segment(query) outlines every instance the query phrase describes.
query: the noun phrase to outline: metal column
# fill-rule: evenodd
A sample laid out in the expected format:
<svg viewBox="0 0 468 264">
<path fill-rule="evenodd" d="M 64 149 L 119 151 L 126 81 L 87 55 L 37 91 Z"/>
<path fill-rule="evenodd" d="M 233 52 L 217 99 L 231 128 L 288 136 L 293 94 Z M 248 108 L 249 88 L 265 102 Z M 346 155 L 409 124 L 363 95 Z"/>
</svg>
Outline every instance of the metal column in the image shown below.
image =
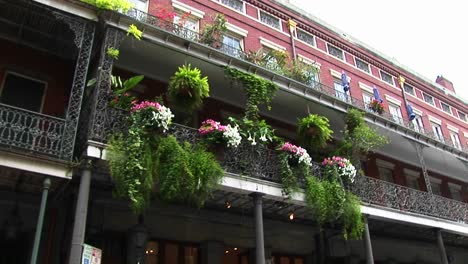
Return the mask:
<svg viewBox="0 0 468 264">
<path fill-rule="evenodd" d="M 250 195 L 253 197 L 254 207 L 255 226 L 256 242 L 256 264 L 265 264 L 265 253 L 264 240 L 263 227 L 262 204 L 262 198 L 263 194 L 259 193 L 254 193 Z"/>
<path fill-rule="evenodd" d="M 85 235 L 87 215 L 89 192 L 90 192 L 91 174 L 91 168 L 86 165 L 82 172 L 77 200 L 72 236 L 70 253 L 69 264 L 80 264 L 82 251 Z"/>
<path fill-rule="evenodd" d="M 43 223 L 46 205 L 47 203 L 48 191 L 50 187 L 51 183 L 50 177 L 46 177 L 44 180 L 43 185 L 43 190 L 38 219 L 36 228 L 35 232 L 35 236 L 30 264 L 35 264 L 37 260 L 37 257 L 41 238 L 42 230 Z"/>
<path fill-rule="evenodd" d="M 365 232 L 364 237 L 365 235 L 365 243 L 366 259 L 366 263 L 369 264 L 374 264 L 374 261 L 372 247 L 369 229 L 367 216 L 364 216 Z"/>
<path fill-rule="evenodd" d="M 446 253 L 444 244 L 441 230 L 439 229 L 436 230 L 437 241 L 439 249 L 441 261 L 442 264 L 448 264 L 447 254 Z"/>
</svg>

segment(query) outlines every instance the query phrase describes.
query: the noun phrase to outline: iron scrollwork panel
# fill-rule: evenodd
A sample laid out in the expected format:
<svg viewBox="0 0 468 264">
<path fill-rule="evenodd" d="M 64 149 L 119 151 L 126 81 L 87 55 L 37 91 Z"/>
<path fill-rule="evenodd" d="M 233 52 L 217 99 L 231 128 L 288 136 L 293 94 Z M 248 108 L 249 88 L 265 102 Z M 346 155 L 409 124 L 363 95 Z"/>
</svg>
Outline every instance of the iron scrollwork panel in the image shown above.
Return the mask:
<svg viewBox="0 0 468 264">
<path fill-rule="evenodd" d="M 35 153 L 39 153 L 59 157 L 61 152 L 62 140 L 65 124 L 65 120 L 18 108 L 0 104 L 0 144 L 10 147 L 24 149 Z"/>
</svg>

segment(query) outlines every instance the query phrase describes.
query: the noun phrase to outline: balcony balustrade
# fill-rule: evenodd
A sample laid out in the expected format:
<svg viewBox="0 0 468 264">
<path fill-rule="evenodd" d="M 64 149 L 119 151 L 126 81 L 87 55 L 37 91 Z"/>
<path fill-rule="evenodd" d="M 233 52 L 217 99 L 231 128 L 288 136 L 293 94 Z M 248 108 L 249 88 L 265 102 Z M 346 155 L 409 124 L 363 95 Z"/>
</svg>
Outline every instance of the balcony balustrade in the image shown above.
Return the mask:
<svg viewBox="0 0 468 264">
<path fill-rule="evenodd" d="M 468 224 L 468 204 L 436 195 L 377 179 L 365 176 L 357 176 L 355 183 L 349 187 L 352 192 L 359 196 L 364 203 L 389 208 L 403 212 L 440 218 L 456 222 L 459 222 Z M 280 170 L 277 152 L 261 144 L 253 146 L 247 142 L 244 142 L 236 148 L 224 148 L 216 155 L 220 163 L 227 173 L 242 175 L 278 183 L 280 183 Z M 186 141 L 192 143 L 199 142 L 202 138 L 197 129 L 177 124 L 172 124 L 168 133 L 173 135 L 180 141 Z M 113 116 L 106 119 L 108 120 L 106 131 L 113 132 L 126 129 L 125 118 L 128 114 L 127 112 L 119 109 L 109 108 L 108 114 Z M 322 174 L 322 168 L 319 163 L 313 162 L 311 173 L 315 176 L 320 178 Z M 298 179 L 303 184 L 304 179 Z"/>
<path fill-rule="evenodd" d="M 60 157 L 62 148 L 63 140 L 62 136 L 65 130 L 65 119 L 63 119 L 34 112 L 7 105 L 0 104 L 0 144 L 4 145 L 10 148 L 16 148 L 26 150 L 31 152 L 44 154 L 56 157 Z"/>
<path fill-rule="evenodd" d="M 209 46 L 203 42 L 200 33 L 193 31 L 182 26 L 146 13 L 136 9 L 132 9 L 125 14 L 129 17 L 147 25 L 150 25 L 191 41 L 192 41 Z M 313 81 L 308 83 L 302 83 L 310 88 L 349 104 L 367 112 L 370 112 L 377 115 L 367 108 L 365 102 L 360 98 L 353 97 L 351 94 L 337 91 L 333 88 L 318 82 Z M 380 116 L 391 122 L 404 127 L 445 144 L 458 149 L 449 137 L 441 140 L 432 133 L 432 128 L 428 127 L 429 121 L 424 122 L 424 128 L 422 129 L 415 128 L 412 122 L 407 118 L 396 117 L 387 112 L 383 112 Z M 247 61 L 247 53 L 242 50 L 238 47 L 234 47 L 221 43 L 216 43 L 216 46 L 210 48 L 216 48 L 218 51 L 235 58 Z M 464 146 L 461 151 L 468 152 L 468 146 Z"/>
</svg>

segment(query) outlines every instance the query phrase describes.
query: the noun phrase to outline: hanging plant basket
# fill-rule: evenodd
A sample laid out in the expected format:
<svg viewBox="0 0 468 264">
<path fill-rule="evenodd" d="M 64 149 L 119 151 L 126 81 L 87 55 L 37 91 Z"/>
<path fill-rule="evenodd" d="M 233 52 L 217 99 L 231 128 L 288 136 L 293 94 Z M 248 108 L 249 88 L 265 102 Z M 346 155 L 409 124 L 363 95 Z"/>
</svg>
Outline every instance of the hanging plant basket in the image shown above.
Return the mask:
<svg viewBox="0 0 468 264">
<path fill-rule="evenodd" d="M 300 141 L 307 147 L 314 148 L 319 147 L 323 147 L 326 143 L 330 139 L 333 132 L 330 128 L 328 118 L 314 114 L 310 114 L 309 116 L 303 118 L 298 121 L 298 136 Z"/>
<path fill-rule="evenodd" d="M 202 105 L 203 99 L 209 97 L 209 86 L 207 77 L 202 77 L 201 72 L 198 68 L 191 68 L 191 64 L 180 66 L 170 79 L 168 89 L 168 98 L 172 103 L 189 112 L 190 111 L 197 109 Z"/>
</svg>

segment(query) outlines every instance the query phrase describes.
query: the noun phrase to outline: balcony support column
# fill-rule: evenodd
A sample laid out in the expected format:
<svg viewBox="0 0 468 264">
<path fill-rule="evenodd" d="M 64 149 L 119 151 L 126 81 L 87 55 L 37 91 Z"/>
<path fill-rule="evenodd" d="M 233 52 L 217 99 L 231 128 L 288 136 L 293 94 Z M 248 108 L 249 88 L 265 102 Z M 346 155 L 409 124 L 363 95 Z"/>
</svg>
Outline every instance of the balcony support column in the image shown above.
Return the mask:
<svg viewBox="0 0 468 264">
<path fill-rule="evenodd" d="M 425 161 L 423 153 L 423 149 L 421 144 L 417 142 L 411 141 L 411 143 L 415 149 L 422 169 L 424 181 L 425 183 L 427 192 L 431 194 L 433 193 L 429 178 Z"/>
<path fill-rule="evenodd" d="M 40 206 L 39 214 L 38 218 L 35 232 L 35 236 L 30 264 L 35 264 L 37 261 L 38 252 L 42 233 L 42 229 L 45 212 L 47 202 L 48 192 L 49 189 L 51 184 L 51 181 L 49 177 L 45 177 L 43 184 L 43 189 L 42 198 Z"/>
<path fill-rule="evenodd" d="M 364 222 L 365 226 L 364 235 L 365 248 L 366 256 L 366 263 L 369 264 L 374 264 L 374 261 L 372 247 L 369 229 L 368 222 L 368 218 L 367 216 L 363 216 L 364 218 Z"/>
<path fill-rule="evenodd" d="M 261 193 L 252 193 L 251 195 L 253 198 L 254 206 L 255 228 L 256 246 L 255 263 L 258 264 L 265 264 L 265 254 L 264 239 L 263 226 L 262 203 L 262 198 L 263 194 Z"/>
<path fill-rule="evenodd" d="M 96 82 L 91 105 L 92 109 L 91 118 L 89 129 L 88 139 L 94 140 L 102 142 L 106 139 L 106 123 L 109 122 L 107 115 L 108 115 L 108 107 L 109 95 L 111 91 L 111 79 L 114 59 L 107 55 L 107 50 L 110 48 L 118 49 L 125 36 L 125 32 L 115 28 L 108 27 L 103 38 L 103 42 L 101 46 L 99 63 L 96 78 Z"/>
<path fill-rule="evenodd" d="M 70 251 L 69 264 L 81 264 L 81 257 L 83 246 L 85 239 L 85 235 L 87 216 L 88 204 L 91 181 L 91 161 L 86 161 L 88 162 L 82 171 L 81 176 L 78 196 L 76 205 L 74 221 L 71 242 L 71 247 Z"/>
<path fill-rule="evenodd" d="M 437 229 L 436 231 L 437 241 L 439 249 L 441 261 L 442 264 L 448 264 L 448 260 L 443 240 L 442 233 L 440 229 Z"/>
<path fill-rule="evenodd" d="M 73 153 L 77 131 L 86 82 L 93 44 L 94 39 L 95 27 L 92 23 L 90 23 L 58 13 L 54 13 L 57 19 L 61 20 L 68 24 L 70 28 L 74 33 L 75 37 L 74 41 L 77 51 L 76 63 L 71 90 L 67 107 L 65 128 L 64 128 L 60 158 L 67 160 L 71 160 Z"/>
</svg>

